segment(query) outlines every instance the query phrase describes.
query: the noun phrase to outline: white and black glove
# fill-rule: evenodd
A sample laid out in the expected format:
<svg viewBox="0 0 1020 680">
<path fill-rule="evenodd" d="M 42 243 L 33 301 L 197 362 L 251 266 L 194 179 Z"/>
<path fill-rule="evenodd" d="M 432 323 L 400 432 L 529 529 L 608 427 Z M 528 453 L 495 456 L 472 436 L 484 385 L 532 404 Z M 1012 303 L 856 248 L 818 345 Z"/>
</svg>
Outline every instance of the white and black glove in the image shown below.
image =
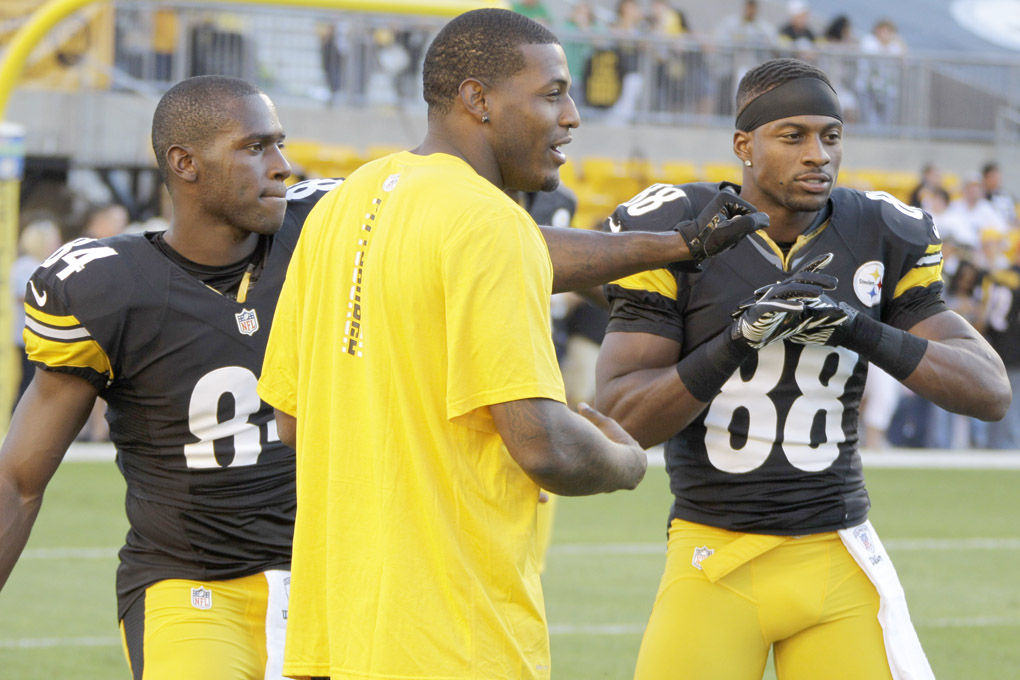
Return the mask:
<svg viewBox="0 0 1020 680">
<path fill-rule="evenodd" d="M 805 300 L 805 309 L 802 315 L 805 325 L 803 330 L 788 337 L 790 341 L 807 345 L 840 345 L 849 332 L 858 313 L 856 309 L 844 302 L 838 303 L 827 295 L 823 294 L 816 298 Z"/>
<path fill-rule="evenodd" d="M 834 258 L 829 252 L 818 258 L 782 281 L 759 288 L 750 299 L 740 305 L 732 314 L 734 321 L 730 327 L 699 346 L 676 365 L 676 371 L 690 394 L 702 402 L 708 402 L 717 395 L 724 384 L 747 357 L 770 343 L 802 333 L 819 332 L 828 321 L 827 317 L 818 312 L 826 307 L 818 303 L 827 291 L 835 290 L 837 283 L 836 277 L 819 272 Z"/>
<path fill-rule="evenodd" d="M 702 210 L 694 220 L 689 220 L 678 223 L 672 228 L 680 233 L 686 242 L 693 261 L 699 263 L 712 256 L 729 249 L 750 233 L 769 226 L 769 218 L 767 214 L 759 211 L 751 204 L 729 190 L 722 190 Z"/>
<path fill-rule="evenodd" d="M 820 272 L 833 258 L 832 253 L 827 253 L 812 261 L 782 281 L 758 288 L 751 299 L 741 304 L 732 314 L 735 320 L 731 330 L 731 338 L 744 342 L 753 349 L 760 349 L 773 342 L 794 336 L 823 331 L 832 321 L 833 315 L 829 313 L 829 308 L 840 309 L 834 305 L 827 306 L 821 302 L 824 293 L 835 289 L 838 282 L 837 278 Z M 827 341 L 832 334 L 833 327 L 826 337 Z"/>
</svg>

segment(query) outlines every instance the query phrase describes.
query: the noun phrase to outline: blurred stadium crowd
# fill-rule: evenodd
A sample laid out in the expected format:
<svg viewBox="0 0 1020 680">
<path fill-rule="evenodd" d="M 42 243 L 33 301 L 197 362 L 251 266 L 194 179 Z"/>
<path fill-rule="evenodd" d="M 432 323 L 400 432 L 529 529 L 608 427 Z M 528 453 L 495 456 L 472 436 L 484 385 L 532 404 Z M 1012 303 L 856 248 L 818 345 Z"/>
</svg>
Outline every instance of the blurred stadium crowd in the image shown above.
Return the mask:
<svg viewBox="0 0 1020 680">
<path fill-rule="evenodd" d="M 736 10 L 700 27 L 675 0 L 574 1 L 553 7 L 543 0 L 518 0 L 512 9 L 548 24 L 561 37 L 574 83 L 572 93 L 585 119 L 622 127 L 638 124 L 682 124 L 686 121 L 732 119 L 734 87 L 748 68 L 776 55 L 793 55 L 818 64 L 836 84 L 848 123 L 862 130 L 880 131 L 914 123 L 911 70 L 904 58 L 910 49 L 891 19 L 860 26 L 849 3 L 846 12 L 819 18 L 804 0 L 783 3 L 742 0 Z M 265 50 L 293 50 L 287 44 L 269 48 L 254 41 L 251 24 L 225 7 L 195 16 L 191 7 L 125 5 L 109 18 L 110 46 L 103 49 L 96 13 L 64 27 L 45 63 L 36 58 L 27 75 L 60 87 L 102 87 L 159 92 L 181 78 L 210 72 L 256 80 L 279 100 L 282 94 L 324 105 L 420 106 L 420 62 L 436 25 L 425 18 L 382 18 L 365 25 L 341 14 L 327 21 L 321 14 L 312 20 L 316 44 L 306 46 L 300 72 L 265 72 Z M 984 333 L 1003 358 L 1015 390 L 1020 386 L 1020 223 L 1017 216 L 1017 177 L 1007 177 L 993 160 L 981 167 L 941 167 L 928 163 L 918 173 L 889 168 L 845 169 L 838 178 L 841 185 L 886 192 L 931 214 L 945 241 L 945 296 L 951 307 Z M 159 198 L 140 202 L 136 194 L 51 184 L 23 194 L 19 258 L 9 274 L 15 296 L 23 296 L 29 274 L 58 244 L 81 235 L 100 237 L 126 230 L 159 230 L 164 224 Z M 1001 423 L 985 424 L 941 411 L 872 369 L 863 412 L 865 446 L 1020 449 L 1020 413 L 1014 408 Z M 596 229 L 615 206 L 653 182 L 740 181 L 738 163 L 721 163 L 590 156 L 572 160 L 561 170 L 562 183 L 573 195 L 572 226 Z M 294 168 L 294 179 L 343 176 L 364 162 L 394 150 L 380 145 L 357 148 L 302 138 L 301 130 L 293 130 L 286 152 Z M 557 300 L 565 361 L 572 348 L 581 374 L 589 372 L 605 318 L 597 307 L 576 297 Z M 99 50 L 109 62 L 101 83 L 89 81 L 74 66 L 94 58 Z M 7 38 L 34 3 L 18 1 L 10 6 L 0 40 Z M 102 440 L 106 433 L 99 411 L 81 437 Z M 23 318 L 15 314 L 13 336 L 20 347 Z M 767 21 L 759 4 L 769 4 L 772 16 L 781 21 Z M 275 15 L 283 32 L 289 29 L 281 15 Z M 574 335 L 585 342 L 567 342 Z"/>
</svg>

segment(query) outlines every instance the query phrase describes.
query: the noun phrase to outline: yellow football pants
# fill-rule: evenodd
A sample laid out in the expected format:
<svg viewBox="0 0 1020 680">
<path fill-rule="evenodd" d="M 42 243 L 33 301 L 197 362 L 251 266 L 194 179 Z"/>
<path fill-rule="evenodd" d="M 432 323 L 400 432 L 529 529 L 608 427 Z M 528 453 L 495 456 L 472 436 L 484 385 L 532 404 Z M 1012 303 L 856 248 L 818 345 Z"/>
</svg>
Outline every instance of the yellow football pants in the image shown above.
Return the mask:
<svg viewBox="0 0 1020 680">
<path fill-rule="evenodd" d="M 675 680 L 701 678 L 716 680 L 761 680 L 769 652 L 773 646 L 778 680 L 892 680 L 878 617 L 879 597 L 872 583 L 855 562 L 835 531 L 796 538 L 743 534 L 675 519 L 670 527 L 665 570 L 638 657 L 635 680 Z"/>
<path fill-rule="evenodd" d="M 121 624 L 124 649 L 135 680 L 261 680 L 267 676 L 267 610 L 270 590 L 265 573 L 235 579 L 203 582 L 170 578 L 147 587 L 143 598 L 130 607 Z"/>
</svg>

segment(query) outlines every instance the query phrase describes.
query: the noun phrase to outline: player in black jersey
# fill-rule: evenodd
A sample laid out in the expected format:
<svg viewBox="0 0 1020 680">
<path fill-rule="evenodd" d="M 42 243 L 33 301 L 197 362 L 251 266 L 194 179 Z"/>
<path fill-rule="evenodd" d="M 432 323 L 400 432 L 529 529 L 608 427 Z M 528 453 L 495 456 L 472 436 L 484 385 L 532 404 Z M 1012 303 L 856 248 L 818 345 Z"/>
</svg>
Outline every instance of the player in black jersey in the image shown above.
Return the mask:
<svg viewBox="0 0 1020 680">
<path fill-rule="evenodd" d="M 255 388 L 278 294 L 305 215 L 336 180 L 311 181 L 286 188 L 290 168 L 281 151 L 284 134 L 271 101 L 254 86 L 237 79 L 206 76 L 186 80 L 170 89 L 158 104 L 153 121 L 153 145 L 173 203 L 173 218 L 166 232 L 74 240 L 55 251 L 32 276 L 26 296 L 26 345 L 38 369 L 17 410 L 0 456 L 0 585 L 4 583 L 27 539 L 45 487 L 99 395 L 105 399 L 118 465 L 127 482 L 126 507 L 130 525 L 117 574 L 118 611 L 134 678 L 279 678 L 295 503 L 293 450 L 280 443 L 272 409 L 258 398 Z"/>
<path fill-rule="evenodd" d="M 598 363 L 598 405 L 647 447 L 666 440 L 666 462 L 673 496 L 665 571 L 638 658 L 635 679 L 685 678 L 760 679 L 771 647 L 780 680 L 933 677 L 907 613 L 895 571 L 867 519 L 869 504 L 857 448 L 858 406 L 869 362 L 881 367 L 917 393 L 950 410 L 989 420 L 1002 418 L 1011 396 L 1001 361 L 968 322 L 946 308 L 941 297 L 941 241 L 929 215 L 884 193 L 833 188 L 842 156 L 842 121 L 836 94 L 822 71 L 794 59 L 777 59 L 749 71 L 739 85 L 733 150 L 743 164 L 743 185 L 654 185 L 618 208 L 610 221 L 614 229 L 665 229 L 696 214 L 721 189 L 733 191 L 770 216 L 770 225 L 697 268 L 673 266 L 624 278 L 607 287 L 613 311 Z"/>
</svg>

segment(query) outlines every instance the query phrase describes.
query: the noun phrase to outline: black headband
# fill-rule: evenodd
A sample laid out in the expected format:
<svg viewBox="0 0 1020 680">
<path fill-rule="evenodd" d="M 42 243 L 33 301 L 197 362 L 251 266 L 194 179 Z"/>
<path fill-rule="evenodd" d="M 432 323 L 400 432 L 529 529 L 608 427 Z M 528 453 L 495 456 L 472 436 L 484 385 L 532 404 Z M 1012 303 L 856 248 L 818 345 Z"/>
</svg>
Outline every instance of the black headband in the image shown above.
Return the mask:
<svg viewBox="0 0 1020 680">
<path fill-rule="evenodd" d="M 738 115 L 736 121 L 736 129 L 749 132 L 766 123 L 787 117 L 803 115 L 819 115 L 831 117 L 843 122 L 837 96 L 833 88 L 820 79 L 808 76 L 787 81 L 753 99 Z"/>
</svg>

